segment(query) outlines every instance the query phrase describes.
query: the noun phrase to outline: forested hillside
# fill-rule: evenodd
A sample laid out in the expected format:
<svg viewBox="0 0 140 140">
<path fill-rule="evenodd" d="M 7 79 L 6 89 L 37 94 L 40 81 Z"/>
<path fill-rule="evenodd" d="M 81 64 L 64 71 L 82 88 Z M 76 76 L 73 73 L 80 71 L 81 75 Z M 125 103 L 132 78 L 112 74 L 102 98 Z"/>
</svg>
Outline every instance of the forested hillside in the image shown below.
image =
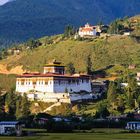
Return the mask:
<svg viewBox="0 0 140 140">
<path fill-rule="evenodd" d="M 104 23 L 108 23 L 114 19 L 126 16 L 130 16 L 135 15 L 140 13 L 140 1 L 138 0 L 116 0 L 118 1 L 110 0 L 70 0 L 72 1 L 66 0 L 14 0 L 14 1 L 6 4 L 2 6 L 0 6 L 0 45 L 7 44 L 15 42 L 19 42 L 24 41 L 30 38 L 38 38 L 47 35 L 51 35 L 58 34 L 63 32 L 66 25 L 71 24 L 77 27 L 81 26 L 87 22 L 91 23 L 92 24 L 96 24 L 100 22 L 101 21 Z"/>
<path fill-rule="evenodd" d="M 64 34 L 57 35 L 53 36 L 48 36 L 35 40 L 31 39 L 24 43 L 11 46 L 11 48 L 0 51 L 0 73 L 5 74 L 21 74 L 25 72 L 43 72 L 43 66 L 47 63 L 55 59 L 62 62 L 63 64 L 67 66 L 71 63 L 74 67 L 77 73 L 87 73 L 87 60 L 90 59 L 91 64 L 91 70 L 94 74 L 99 73 L 99 75 L 104 74 L 107 76 L 113 76 L 111 75 L 119 76 L 124 73 L 128 70 L 129 66 L 135 67 L 131 70 L 134 74 L 140 70 L 140 31 L 140 17 L 136 16 L 129 19 L 127 18 L 116 20 L 112 23 L 110 25 L 108 30 L 109 34 L 104 34 L 99 37 L 91 38 L 83 39 L 85 38 L 79 38 L 75 39 L 74 36 L 73 28 L 65 29 Z M 122 34 L 126 29 L 132 30 L 129 36 Z"/>
<path fill-rule="evenodd" d="M 50 42 L 50 38 L 46 37 L 45 37 L 39 40 L 42 42 L 42 45 L 37 48 L 33 49 L 27 49 L 23 51 L 19 52 L 21 54 L 8 56 L 7 59 L 3 59 L 0 63 L 1 64 L 7 65 L 8 69 L 12 69 L 16 66 L 23 66 L 23 69 L 31 71 L 41 71 L 44 64 L 54 59 L 61 61 L 66 65 L 70 62 L 72 62 L 76 68 L 77 72 L 85 72 L 86 70 L 86 60 L 89 55 L 93 64 L 93 66 L 92 66 L 94 70 L 98 70 L 106 68 L 107 66 L 114 65 L 123 65 L 128 64 L 126 65 L 136 64 L 138 69 L 139 67 L 140 69 L 140 54 L 139 56 L 140 48 L 140 44 L 132 38 L 130 37 L 118 35 L 119 36 L 112 36 L 106 39 L 102 38 L 98 38 L 93 40 L 86 40 L 80 41 L 72 39 L 62 39 L 62 35 L 58 35 L 60 36 L 55 36 L 51 37 L 52 41 L 52 44 L 47 44 L 49 39 Z"/>
</svg>

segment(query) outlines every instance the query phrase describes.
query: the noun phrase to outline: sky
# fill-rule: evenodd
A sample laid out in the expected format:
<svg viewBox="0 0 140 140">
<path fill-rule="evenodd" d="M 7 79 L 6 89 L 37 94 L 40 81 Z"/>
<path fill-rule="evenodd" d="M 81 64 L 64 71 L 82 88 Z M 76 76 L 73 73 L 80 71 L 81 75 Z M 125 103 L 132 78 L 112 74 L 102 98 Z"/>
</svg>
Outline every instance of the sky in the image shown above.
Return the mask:
<svg viewBox="0 0 140 140">
<path fill-rule="evenodd" d="M 0 5 L 3 5 L 8 2 L 12 0 L 0 0 Z"/>
</svg>

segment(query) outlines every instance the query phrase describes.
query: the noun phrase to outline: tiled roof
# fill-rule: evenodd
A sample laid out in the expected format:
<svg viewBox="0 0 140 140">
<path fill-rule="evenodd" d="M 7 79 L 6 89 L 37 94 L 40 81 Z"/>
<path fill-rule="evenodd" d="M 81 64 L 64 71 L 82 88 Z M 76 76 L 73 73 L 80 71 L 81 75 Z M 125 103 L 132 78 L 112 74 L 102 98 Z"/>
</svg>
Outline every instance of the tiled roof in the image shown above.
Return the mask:
<svg viewBox="0 0 140 140">
<path fill-rule="evenodd" d="M 34 77 L 55 77 L 68 78 L 82 78 L 83 77 L 88 78 L 91 76 L 87 75 L 66 75 L 68 74 L 63 75 L 54 73 L 48 73 L 44 74 L 40 73 L 24 73 L 23 75 L 19 75 L 16 77 L 21 78 L 27 78 L 31 77 L 29 78 Z"/>
<path fill-rule="evenodd" d="M 0 121 L 0 125 L 15 125 L 20 123 L 17 121 L 2 121 L 1 123 Z"/>
</svg>

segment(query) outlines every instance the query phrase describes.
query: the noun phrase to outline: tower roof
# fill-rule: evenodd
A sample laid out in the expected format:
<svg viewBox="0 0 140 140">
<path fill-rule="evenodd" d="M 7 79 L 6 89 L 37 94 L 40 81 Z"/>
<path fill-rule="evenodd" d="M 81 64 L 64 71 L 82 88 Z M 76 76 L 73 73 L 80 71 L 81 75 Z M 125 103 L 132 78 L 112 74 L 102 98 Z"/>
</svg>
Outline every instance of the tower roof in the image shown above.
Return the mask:
<svg viewBox="0 0 140 140">
<path fill-rule="evenodd" d="M 55 66 L 60 67 L 66 67 L 60 63 L 62 62 L 57 61 L 54 59 L 53 61 L 47 64 L 45 64 L 45 67 L 57 67 Z"/>
</svg>

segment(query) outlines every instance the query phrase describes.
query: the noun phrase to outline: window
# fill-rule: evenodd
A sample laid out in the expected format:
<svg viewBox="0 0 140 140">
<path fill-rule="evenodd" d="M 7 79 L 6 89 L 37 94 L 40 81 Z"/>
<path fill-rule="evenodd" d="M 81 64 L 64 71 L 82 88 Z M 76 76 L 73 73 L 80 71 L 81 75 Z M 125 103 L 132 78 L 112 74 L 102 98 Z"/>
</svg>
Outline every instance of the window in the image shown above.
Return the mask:
<svg viewBox="0 0 140 140">
<path fill-rule="evenodd" d="M 24 81 L 21 81 L 21 85 L 24 85 Z"/>
<path fill-rule="evenodd" d="M 72 83 L 71 82 L 71 80 L 68 80 L 68 84 Z"/>
<path fill-rule="evenodd" d="M 61 82 L 59 79 L 59 84 L 60 86 Z"/>
<path fill-rule="evenodd" d="M 36 82 L 33 82 L 33 85 L 36 85 Z"/>
<path fill-rule="evenodd" d="M 75 80 L 72 80 L 72 83 L 75 83 Z"/>
</svg>

